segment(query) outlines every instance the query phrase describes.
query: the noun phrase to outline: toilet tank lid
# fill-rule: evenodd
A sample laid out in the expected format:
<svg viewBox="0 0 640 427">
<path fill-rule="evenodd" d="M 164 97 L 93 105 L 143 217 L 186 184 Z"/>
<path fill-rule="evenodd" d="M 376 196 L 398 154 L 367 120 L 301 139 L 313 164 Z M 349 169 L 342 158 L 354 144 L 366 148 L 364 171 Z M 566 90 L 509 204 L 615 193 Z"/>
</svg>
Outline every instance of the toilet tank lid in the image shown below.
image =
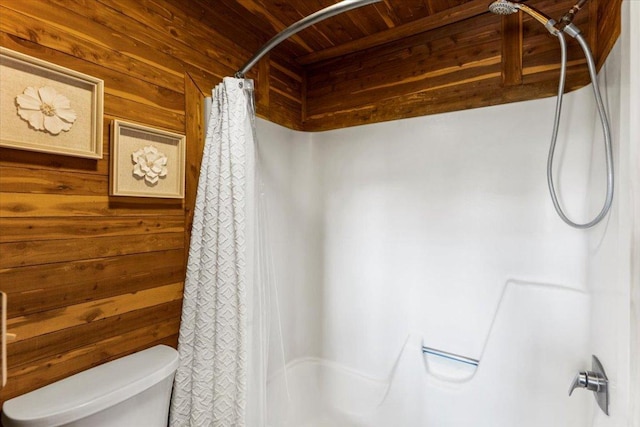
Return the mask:
<svg viewBox="0 0 640 427">
<path fill-rule="evenodd" d="M 95 367 L 5 402 L 3 406 L 3 421 L 10 425 L 37 427 L 51 426 L 65 424 L 91 415 L 121 402 L 149 388 L 172 375 L 177 369 L 179 362 L 178 352 L 173 348 L 163 345 L 159 345 Z"/>
</svg>

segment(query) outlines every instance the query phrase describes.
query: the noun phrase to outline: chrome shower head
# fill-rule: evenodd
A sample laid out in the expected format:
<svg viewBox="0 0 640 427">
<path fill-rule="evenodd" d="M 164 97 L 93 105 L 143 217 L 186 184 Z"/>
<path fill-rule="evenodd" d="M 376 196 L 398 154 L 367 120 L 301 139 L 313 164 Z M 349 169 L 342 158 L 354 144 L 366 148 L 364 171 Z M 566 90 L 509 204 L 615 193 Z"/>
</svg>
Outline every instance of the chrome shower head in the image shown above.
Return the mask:
<svg viewBox="0 0 640 427">
<path fill-rule="evenodd" d="M 509 1 L 505 0 L 496 0 L 488 6 L 489 11 L 495 14 L 503 15 L 507 15 L 512 14 L 517 12 L 519 8 L 513 3 Z"/>
<path fill-rule="evenodd" d="M 522 3 L 516 3 L 505 0 L 496 0 L 488 6 L 489 11 L 495 14 L 504 15 L 509 15 L 518 12 L 519 10 L 526 13 L 544 25 L 551 34 L 556 35 L 558 31 L 555 27 L 556 21 L 545 15 L 539 11 Z"/>
</svg>

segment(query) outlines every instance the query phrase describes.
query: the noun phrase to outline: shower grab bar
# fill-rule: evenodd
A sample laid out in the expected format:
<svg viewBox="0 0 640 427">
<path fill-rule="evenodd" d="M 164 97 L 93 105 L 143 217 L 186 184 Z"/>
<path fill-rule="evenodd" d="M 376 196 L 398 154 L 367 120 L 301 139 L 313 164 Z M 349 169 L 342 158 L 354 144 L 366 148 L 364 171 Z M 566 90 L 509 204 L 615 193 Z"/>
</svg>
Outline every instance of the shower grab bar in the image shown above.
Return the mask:
<svg viewBox="0 0 640 427">
<path fill-rule="evenodd" d="M 448 359 L 458 362 L 475 366 L 479 366 L 479 360 L 463 356 L 448 352 L 429 347 L 425 346 L 422 346 L 422 352 L 425 354 L 429 354 Z"/>
</svg>

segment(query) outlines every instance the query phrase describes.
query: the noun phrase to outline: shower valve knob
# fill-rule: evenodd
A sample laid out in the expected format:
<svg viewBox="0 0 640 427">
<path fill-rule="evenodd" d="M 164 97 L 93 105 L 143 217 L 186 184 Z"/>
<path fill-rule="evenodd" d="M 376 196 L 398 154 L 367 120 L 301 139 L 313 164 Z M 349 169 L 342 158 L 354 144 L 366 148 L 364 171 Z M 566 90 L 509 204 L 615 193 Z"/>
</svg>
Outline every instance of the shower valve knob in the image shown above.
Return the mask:
<svg viewBox="0 0 640 427">
<path fill-rule="evenodd" d="M 597 392 L 601 390 L 606 386 L 607 382 L 602 375 L 592 371 L 585 371 L 577 374 L 572 383 L 569 390 L 569 395 L 571 395 L 576 388 L 585 388 L 589 390 Z"/>
<path fill-rule="evenodd" d="M 594 395 L 598 404 L 605 414 L 608 414 L 609 395 L 608 390 L 608 379 L 600 362 L 596 356 L 592 356 L 593 366 L 591 371 L 587 371 L 579 372 L 573 380 L 569 389 L 569 396 L 571 396 L 574 390 L 578 388 L 583 388 L 594 392 Z"/>
</svg>

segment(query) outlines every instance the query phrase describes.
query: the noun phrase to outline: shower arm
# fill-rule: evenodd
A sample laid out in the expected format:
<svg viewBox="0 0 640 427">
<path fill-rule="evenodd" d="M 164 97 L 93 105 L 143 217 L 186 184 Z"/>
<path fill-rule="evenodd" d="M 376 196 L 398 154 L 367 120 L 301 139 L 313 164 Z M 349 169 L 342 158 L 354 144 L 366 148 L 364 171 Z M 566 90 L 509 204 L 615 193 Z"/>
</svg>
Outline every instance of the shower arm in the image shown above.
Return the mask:
<svg viewBox="0 0 640 427">
<path fill-rule="evenodd" d="M 244 78 L 246 73 L 265 55 L 271 50 L 283 41 L 304 29 L 321 21 L 347 11 L 352 10 L 367 5 L 383 1 L 381 0 L 345 0 L 320 10 L 298 21 L 282 31 L 270 40 L 254 54 L 254 56 L 239 70 L 235 74 L 235 78 Z"/>
<path fill-rule="evenodd" d="M 555 35 L 555 33 L 557 30 L 555 27 L 556 21 L 543 14 L 543 13 L 534 8 L 521 3 L 517 3 L 516 6 L 517 8 L 526 13 L 545 26 L 550 33 Z"/>
</svg>

